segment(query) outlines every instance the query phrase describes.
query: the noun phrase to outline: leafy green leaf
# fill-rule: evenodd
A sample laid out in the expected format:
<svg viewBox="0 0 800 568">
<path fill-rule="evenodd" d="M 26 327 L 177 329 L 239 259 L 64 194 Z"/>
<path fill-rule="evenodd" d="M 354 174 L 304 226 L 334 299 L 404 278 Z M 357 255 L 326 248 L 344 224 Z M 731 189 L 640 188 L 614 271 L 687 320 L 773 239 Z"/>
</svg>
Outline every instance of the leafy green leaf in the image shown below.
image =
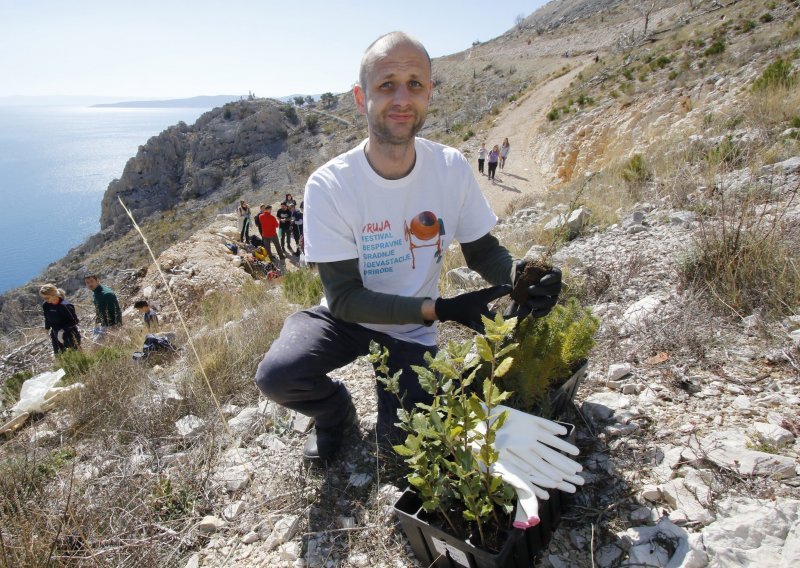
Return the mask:
<svg viewBox="0 0 800 568">
<path fill-rule="evenodd" d="M 479 335 L 475 337 L 475 343 L 477 350 L 478 355 L 485 361 L 492 361 L 493 357 L 492 350 L 487 341 L 485 337 Z"/>
<path fill-rule="evenodd" d="M 496 369 L 495 374 L 496 377 L 501 377 L 505 375 L 510 369 L 512 365 L 513 361 L 513 357 L 507 357 L 503 359 Z"/>
</svg>

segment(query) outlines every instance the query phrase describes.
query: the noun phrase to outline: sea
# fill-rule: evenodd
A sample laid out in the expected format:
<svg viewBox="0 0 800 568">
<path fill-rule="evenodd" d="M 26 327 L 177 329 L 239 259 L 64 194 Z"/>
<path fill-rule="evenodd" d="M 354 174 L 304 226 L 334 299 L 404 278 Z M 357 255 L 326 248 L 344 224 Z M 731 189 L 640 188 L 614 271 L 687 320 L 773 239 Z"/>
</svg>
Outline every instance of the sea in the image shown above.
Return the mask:
<svg viewBox="0 0 800 568">
<path fill-rule="evenodd" d="M 90 106 L 0 106 L 0 293 L 16 288 L 41 274 L 42 270 L 99 230 L 101 200 L 110 181 L 120 177 L 127 160 L 136 155 L 139 146 L 168 127 L 181 121 L 192 124 L 209 108 L 95 108 Z"/>
</svg>

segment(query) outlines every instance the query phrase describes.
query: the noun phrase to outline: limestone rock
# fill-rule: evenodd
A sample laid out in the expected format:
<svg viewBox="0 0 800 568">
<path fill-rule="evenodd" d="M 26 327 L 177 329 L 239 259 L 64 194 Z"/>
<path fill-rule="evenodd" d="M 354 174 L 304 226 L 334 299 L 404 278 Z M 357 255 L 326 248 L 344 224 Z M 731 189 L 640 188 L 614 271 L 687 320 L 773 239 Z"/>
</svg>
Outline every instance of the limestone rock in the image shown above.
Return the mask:
<svg viewBox="0 0 800 568">
<path fill-rule="evenodd" d="M 607 381 L 616 381 L 630 374 L 632 370 L 632 366 L 628 363 L 622 363 L 616 364 L 609 365 L 606 377 Z"/>
<path fill-rule="evenodd" d="M 178 433 L 181 437 L 188 438 L 194 437 L 200 433 L 205 426 L 205 422 L 199 417 L 192 415 L 188 415 L 175 422 L 175 426 Z"/>
<path fill-rule="evenodd" d="M 447 272 L 447 280 L 455 287 L 465 289 L 477 288 L 485 285 L 485 282 L 481 276 L 476 272 L 466 267 L 458 267 Z"/>
<path fill-rule="evenodd" d="M 796 500 L 780 499 L 774 502 L 741 497 L 731 497 L 717 503 L 718 519 L 702 531 L 703 542 L 712 566 L 768 566 L 778 568 L 787 568 L 800 566 L 800 501 Z"/>
<path fill-rule="evenodd" d="M 216 532 L 225 526 L 225 521 L 214 516 L 209 515 L 203 518 L 197 526 L 198 531 L 202 533 L 207 535 L 212 534 Z"/>
<path fill-rule="evenodd" d="M 782 479 L 796 476 L 796 463 L 794 459 L 785 456 L 758 451 L 746 448 L 748 441 L 745 435 L 737 430 L 728 430 L 719 432 L 715 432 L 696 441 L 697 450 L 718 466 L 731 469 L 742 475 L 764 476 Z"/>
<path fill-rule="evenodd" d="M 605 392 L 601 392 L 590 395 L 584 402 L 582 406 L 582 410 L 587 417 L 595 424 L 599 424 L 611 418 L 617 410 L 621 410 L 630 407 L 630 399 L 626 396 L 615 393 Z"/>
<path fill-rule="evenodd" d="M 775 424 L 760 422 L 755 422 L 752 427 L 752 431 L 759 437 L 773 446 L 779 447 L 793 442 L 795 438 L 793 433 Z"/>
</svg>

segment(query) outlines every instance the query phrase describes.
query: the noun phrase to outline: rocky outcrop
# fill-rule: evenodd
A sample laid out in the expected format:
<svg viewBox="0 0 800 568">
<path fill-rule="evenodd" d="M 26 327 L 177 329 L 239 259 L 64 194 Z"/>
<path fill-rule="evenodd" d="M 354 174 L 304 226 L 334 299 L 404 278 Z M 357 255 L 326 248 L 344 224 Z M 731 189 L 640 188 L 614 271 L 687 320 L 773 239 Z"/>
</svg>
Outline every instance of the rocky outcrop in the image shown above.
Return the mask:
<svg viewBox="0 0 800 568">
<path fill-rule="evenodd" d="M 292 125 L 281 104 L 270 100 L 252 100 L 229 104 L 204 114 L 193 126 L 180 123 L 151 138 L 126 165 L 121 177 L 111 182 L 102 200 L 100 224 L 103 231 L 110 230 L 114 235 L 126 232 L 131 225 L 120 204 L 120 198 L 139 221 L 186 201 L 207 196 L 223 187 L 227 178 L 234 176 L 242 169 L 265 157 L 275 159 L 286 150 L 286 138 Z"/>
</svg>

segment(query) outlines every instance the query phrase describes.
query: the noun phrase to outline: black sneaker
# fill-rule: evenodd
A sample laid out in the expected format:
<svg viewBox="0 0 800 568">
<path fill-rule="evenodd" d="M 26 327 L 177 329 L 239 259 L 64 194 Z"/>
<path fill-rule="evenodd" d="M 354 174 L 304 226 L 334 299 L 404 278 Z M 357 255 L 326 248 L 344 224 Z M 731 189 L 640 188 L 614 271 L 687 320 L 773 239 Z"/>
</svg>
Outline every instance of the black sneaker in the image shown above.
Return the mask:
<svg viewBox="0 0 800 568">
<path fill-rule="evenodd" d="M 337 425 L 332 427 L 322 427 L 316 426 L 309 434 L 303 450 L 303 456 L 305 460 L 320 461 L 327 461 L 335 458 L 339 451 L 345 438 L 357 431 L 358 423 L 358 419 L 355 407 L 350 403 L 346 414 L 342 421 Z"/>
</svg>

